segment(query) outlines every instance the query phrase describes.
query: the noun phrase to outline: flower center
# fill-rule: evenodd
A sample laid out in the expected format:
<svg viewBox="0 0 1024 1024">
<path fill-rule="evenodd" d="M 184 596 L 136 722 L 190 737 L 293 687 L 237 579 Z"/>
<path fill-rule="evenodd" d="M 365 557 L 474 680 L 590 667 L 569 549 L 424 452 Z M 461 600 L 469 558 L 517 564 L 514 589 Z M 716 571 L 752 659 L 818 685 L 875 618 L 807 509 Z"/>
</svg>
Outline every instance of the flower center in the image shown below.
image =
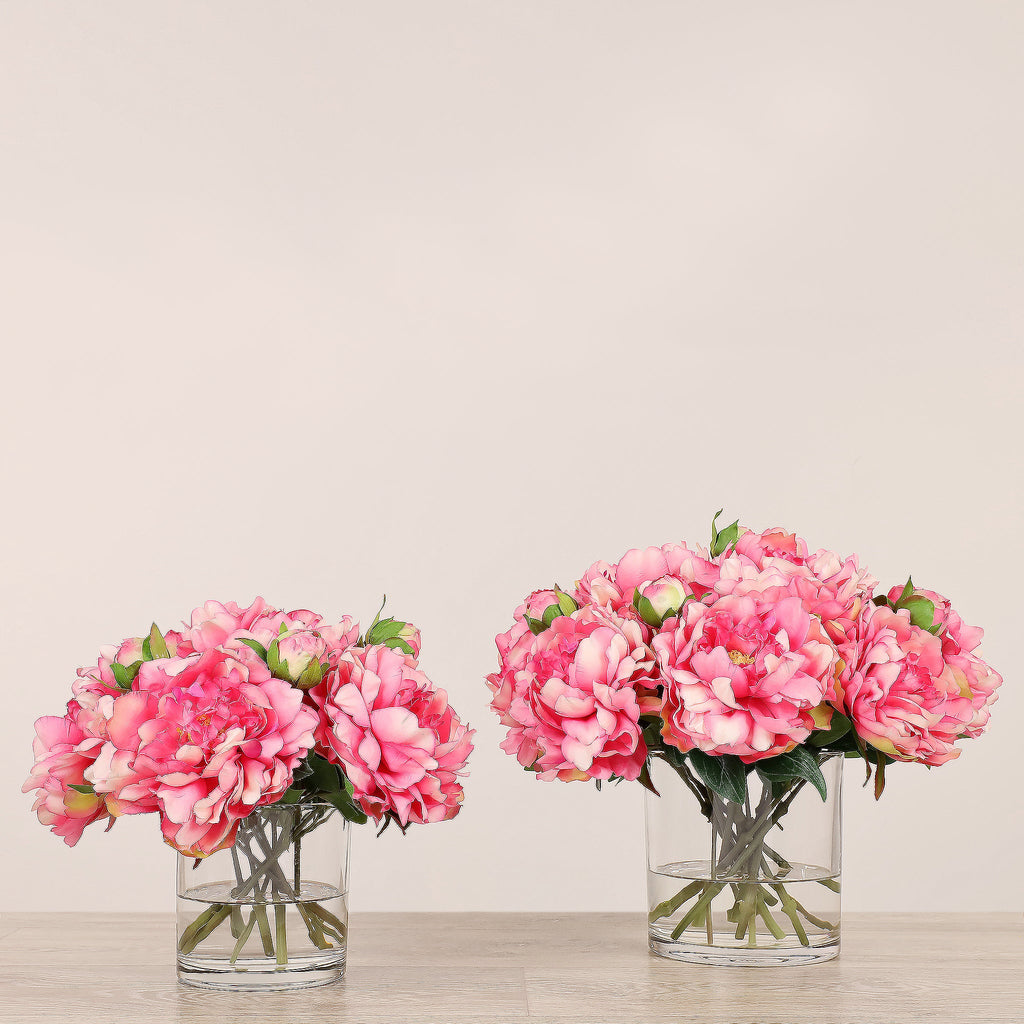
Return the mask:
<svg viewBox="0 0 1024 1024">
<path fill-rule="evenodd" d="M 754 663 L 755 659 L 752 655 L 748 655 L 738 651 L 733 650 L 729 650 L 728 655 L 733 664 L 740 665 L 749 665 Z"/>
</svg>

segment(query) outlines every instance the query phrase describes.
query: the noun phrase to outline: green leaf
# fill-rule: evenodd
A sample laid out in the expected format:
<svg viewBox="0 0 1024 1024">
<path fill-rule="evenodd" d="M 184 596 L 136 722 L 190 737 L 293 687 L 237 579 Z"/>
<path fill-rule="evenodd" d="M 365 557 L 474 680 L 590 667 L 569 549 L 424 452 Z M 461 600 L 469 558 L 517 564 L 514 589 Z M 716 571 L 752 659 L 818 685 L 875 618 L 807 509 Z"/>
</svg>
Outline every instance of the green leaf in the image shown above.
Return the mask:
<svg viewBox="0 0 1024 1024">
<path fill-rule="evenodd" d="M 344 789 L 330 794 L 321 794 L 324 800 L 334 806 L 348 820 L 358 824 L 363 824 L 368 820 L 368 816 L 349 795 Z"/>
<path fill-rule="evenodd" d="M 899 605 L 909 611 L 912 624 L 922 629 L 927 630 L 933 626 L 934 621 L 935 605 L 931 600 L 917 595 L 903 602 Z"/>
<path fill-rule="evenodd" d="M 575 600 L 569 595 L 556 586 L 554 591 L 558 597 L 558 604 L 561 610 L 564 615 L 570 615 L 579 609 Z"/>
<path fill-rule="evenodd" d="M 532 617 L 528 615 L 524 615 L 524 620 L 533 634 L 538 635 L 543 632 L 547 628 L 541 620 Z"/>
<path fill-rule="evenodd" d="M 661 796 L 654 784 L 650 773 L 649 760 L 645 760 L 641 768 L 639 779 L 640 784 L 656 796 Z"/>
<path fill-rule="evenodd" d="M 755 766 L 758 773 L 764 780 L 775 783 L 785 783 L 797 778 L 804 779 L 813 785 L 824 801 L 827 797 L 826 783 L 816 758 L 806 747 L 798 746 L 789 752 L 757 762 Z"/>
<path fill-rule="evenodd" d="M 731 545 L 735 544 L 739 535 L 739 520 L 734 522 L 720 531 L 717 529 L 716 520 L 723 510 L 719 509 L 712 519 L 712 540 L 710 552 L 713 557 L 721 554 Z"/>
<path fill-rule="evenodd" d="M 819 730 L 812 733 L 808 742 L 814 746 L 820 748 L 836 742 L 846 736 L 852 728 L 852 724 L 849 718 L 838 712 L 834 711 L 829 730 Z"/>
<path fill-rule="evenodd" d="M 303 788 L 309 791 L 325 794 L 336 792 L 343 789 L 342 778 L 336 766 L 332 764 L 319 754 L 311 753 L 305 762 L 308 773 L 303 779 Z"/>
<path fill-rule="evenodd" d="M 170 657 L 170 653 L 163 635 L 156 624 L 153 622 L 149 636 L 150 650 L 153 658 L 157 658 L 162 659 Z"/>
<path fill-rule="evenodd" d="M 142 643 L 142 660 L 147 662 L 155 659 L 151 648 L 151 641 L 149 637 L 145 637 Z"/>
<path fill-rule="evenodd" d="M 913 594 L 914 588 L 912 578 L 908 577 L 908 580 L 895 604 L 898 606 L 903 604 Z"/>
<path fill-rule="evenodd" d="M 878 801 L 882 795 L 885 785 L 885 767 L 887 763 L 891 763 L 891 759 L 887 758 L 881 751 L 876 751 L 876 762 L 874 793 L 875 800 Z"/>
<path fill-rule="evenodd" d="M 734 755 L 709 755 L 697 749 L 692 749 L 687 756 L 698 776 L 707 787 L 724 799 L 740 804 L 747 795 L 746 772 L 743 762 Z"/>
<path fill-rule="evenodd" d="M 265 662 L 267 661 L 268 653 L 266 648 L 256 640 L 245 638 L 239 638 L 239 642 L 247 646 L 251 649 Z"/>
<path fill-rule="evenodd" d="M 84 795 L 95 795 L 94 787 L 90 784 L 69 784 L 68 788 Z"/>
<path fill-rule="evenodd" d="M 284 804 L 294 804 L 299 803 L 305 794 L 302 789 L 293 786 L 288 789 L 277 803 Z"/>
</svg>

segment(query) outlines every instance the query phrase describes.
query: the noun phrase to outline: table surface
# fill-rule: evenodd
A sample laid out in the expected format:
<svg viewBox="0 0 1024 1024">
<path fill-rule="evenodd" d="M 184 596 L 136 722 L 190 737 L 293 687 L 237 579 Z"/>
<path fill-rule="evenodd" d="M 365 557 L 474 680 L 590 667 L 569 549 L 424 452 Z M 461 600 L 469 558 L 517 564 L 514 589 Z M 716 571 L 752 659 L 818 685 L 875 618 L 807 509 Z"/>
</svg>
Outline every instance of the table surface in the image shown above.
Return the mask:
<svg viewBox="0 0 1024 1024">
<path fill-rule="evenodd" d="M 174 978 L 174 928 L 172 915 L 0 914 L 0 1020 L 146 1024 L 150 1022 L 357 1022 L 363 1024 L 570 1022 L 577 1024 L 653 1024 L 684 1021 L 690 1024 L 891 1024 L 898 1022 L 1024 1022 L 1024 920 L 1019 914 L 953 915 L 844 915 L 841 957 L 820 965 L 763 969 L 705 967 L 663 960 L 648 953 L 644 916 L 631 914 L 450 914 L 357 914 L 352 917 L 347 977 L 336 985 L 290 994 L 215 993 L 181 987 Z"/>
</svg>

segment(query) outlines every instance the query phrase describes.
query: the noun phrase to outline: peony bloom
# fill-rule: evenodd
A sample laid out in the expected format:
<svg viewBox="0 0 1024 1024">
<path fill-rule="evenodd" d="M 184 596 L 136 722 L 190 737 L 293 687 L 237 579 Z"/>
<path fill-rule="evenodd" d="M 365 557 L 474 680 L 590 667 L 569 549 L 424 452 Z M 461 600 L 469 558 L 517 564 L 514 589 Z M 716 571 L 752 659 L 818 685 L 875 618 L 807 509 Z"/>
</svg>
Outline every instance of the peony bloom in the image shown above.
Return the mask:
<svg viewBox="0 0 1024 1024">
<path fill-rule="evenodd" d="M 778 558 L 796 565 L 804 565 L 808 555 L 808 547 L 805 541 L 794 534 L 786 533 L 783 528 L 775 527 L 758 533 L 742 527 L 734 548 L 735 553 L 761 566 L 766 559 Z"/>
<path fill-rule="evenodd" d="M 115 663 L 126 668 L 142 660 L 143 656 L 143 638 L 128 638 L 118 646 L 108 645 L 100 648 L 100 655 L 96 665 L 78 669 L 76 679 L 72 685 L 72 692 L 76 697 L 88 694 L 99 696 L 106 694 L 118 694 L 123 692 L 118 684 L 112 667 Z"/>
<path fill-rule="evenodd" d="M 459 811 L 464 791 L 459 781 L 472 748 L 472 734 L 449 706 L 445 690 L 435 689 L 427 677 L 409 663 L 408 657 L 383 645 L 366 648 L 351 648 L 340 657 L 337 665 L 309 695 L 322 711 L 317 737 L 319 747 L 334 764 L 339 764 L 353 785 L 355 797 L 365 812 L 379 820 L 392 813 L 402 826 L 452 819 Z"/>
<path fill-rule="evenodd" d="M 516 755 L 523 766 L 535 768 L 542 779 L 578 780 L 638 777 L 647 753 L 638 719 L 648 705 L 655 704 L 652 658 L 641 622 L 590 606 L 558 618 L 532 641 L 521 667 L 502 679 L 511 689 L 497 691 L 493 705 L 509 724 L 509 734 L 501 747 Z"/>
<path fill-rule="evenodd" d="M 274 679 L 262 661 L 244 646 L 234 649 L 211 648 L 201 653 L 143 663 L 130 693 L 110 702 L 106 742 L 86 775 L 98 793 L 144 805 L 146 795 L 160 813 L 164 839 L 182 853 L 202 857 L 233 843 L 238 821 L 259 805 L 276 802 L 291 784 L 294 769 L 314 745 L 315 712 L 303 706 L 302 693 L 283 680 Z"/>
<path fill-rule="evenodd" d="M 778 528 L 759 533 L 743 531 L 733 549 L 719 559 L 720 577 L 715 588 L 717 593 L 756 597 L 762 601 L 779 601 L 788 596 L 798 596 L 808 612 L 820 618 L 830 639 L 835 643 L 843 643 L 853 628 L 866 602 L 870 600 L 878 581 L 859 566 L 855 555 L 844 558 L 824 548 L 809 555 L 806 541 Z"/>
<path fill-rule="evenodd" d="M 949 599 L 933 591 L 918 588 L 913 591 L 912 597 L 922 597 L 932 602 L 934 609 L 933 627 L 939 627 L 938 635 L 941 640 L 943 661 L 952 673 L 962 692 L 970 694 L 974 715 L 963 736 L 975 739 L 984 732 L 990 718 L 990 709 L 997 699 L 996 690 L 1002 685 L 1002 678 L 975 652 L 985 634 L 981 628 L 967 625 L 952 607 Z M 890 601 L 898 602 L 903 589 L 895 586 L 888 594 Z"/>
<path fill-rule="evenodd" d="M 517 674 L 524 666 L 536 639 L 526 620 L 527 616 L 540 621 L 549 607 L 558 603 L 558 596 L 553 589 L 533 591 L 515 611 L 513 627 L 495 638 L 500 660 L 499 670 L 485 677 L 492 694 L 491 707 L 498 716 L 500 723 L 509 730 L 509 735 L 502 745 L 504 749 L 521 756 L 521 763 L 532 765 L 538 753 L 532 742 L 525 737 L 522 724 L 512 717 L 510 710 L 513 700 L 520 696 L 523 684 L 522 680 L 517 680 Z M 529 757 L 529 762 L 523 762 L 522 757 Z"/>
<path fill-rule="evenodd" d="M 318 628 L 322 617 L 306 609 L 284 612 L 267 604 L 260 596 L 251 605 L 244 609 L 234 602 L 222 603 L 211 600 L 193 611 L 190 624 L 176 653 L 183 655 L 205 651 L 215 647 L 238 646 L 241 639 L 253 639 L 266 648 L 280 633 L 282 625 L 288 630 Z"/>
<path fill-rule="evenodd" d="M 855 638 L 841 648 L 846 664 L 841 675 L 840 705 L 865 741 L 895 759 L 939 765 L 960 756 L 954 742 L 963 737 L 977 737 L 983 730 L 1001 677 L 960 644 L 977 640 L 977 634 L 967 626 L 965 633 L 949 608 L 942 609 L 942 599 L 935 602 L 939 615 L 936 621 L 949 627 L 947 636 L 937 636 L 912 624 L 909 610 L 896 611 L 887 606 L 868 605 L 862 615 Z"/>
<path fill-rule="evenodd" d="M 344 616 L 339 623 L 330 625 L 318 625 L 317 631 L 324 641 L 327 649 L 328 660 L 332 668 L 336 666 L 338 658 L 359 639 L 360 631 L 359 624 L 349 616 Z"/>
<path fill-rule="evenodd" d="M 788 751 L 807 738 L 813 728 L 825 725 L 832 714 L 824 703 L 835 698 L 834 679 L 838 656 L 817 618 L 809 614 L 799 599 L 791 596 L 775 603 L 761 603 L 752 596 L 722 596 L 710 606 L 689 602 L 678 619 L 668 620 L 653 644 L 664 680 L 663 735 L 666 741 L 684 751 L 697 748 L 709 754 L 737 754 L 746 764 Z"/>
<path fill-rule="evenodd" d="M 87 785 L 85 774 L 94 761 L 103 741 L 101 737 L 91 734 L 81 727 L 76 701 L 72 701 L 65 717 L 45 716 L 35 722 L 36 737 L 33 746 L 35 761 L 29 777 L 21 788 L 23 792 L 37 791 L 33 809 L 42 824 L 47 825 L 70 846 L 75 846 L 87 825 L 100 820 L 114 821 L 103 797 L 79 792 L 69 787 Z"/>
</svg>

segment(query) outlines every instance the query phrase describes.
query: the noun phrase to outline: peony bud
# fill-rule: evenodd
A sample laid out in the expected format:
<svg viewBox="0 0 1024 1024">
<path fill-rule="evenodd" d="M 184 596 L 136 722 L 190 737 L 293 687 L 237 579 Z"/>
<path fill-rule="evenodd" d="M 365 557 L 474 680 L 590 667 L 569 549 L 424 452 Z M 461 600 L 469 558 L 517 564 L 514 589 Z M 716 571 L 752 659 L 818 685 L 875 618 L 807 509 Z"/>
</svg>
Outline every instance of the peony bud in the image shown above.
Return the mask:
<svg viewBox="0 0 1024 1024">
<path fill-rule="evenodd" d="M 273 675 L 291 682 L 300 689 L 309 689 L 318 684 L 324 673 L 327 647 L 323 638 L 317 631 L 300 629 L 283 632 L 267 649 L 267 663 Z"/>
<path fill-rule="evenodd" d="M 637 589 L 633 604 L 644 621 L 654 628 L 659 628 L 667 618 L 677 615 L 681 608 L 692 595 L 682 580 L 671 576 L 666 576 Z"/>
<path fill-rule="evenodd" d="M 391 618 L 387 618 L 374 623 L 367 632 L 365 639 L 365 646 L 384 646 L 398 651 L 414 658 L 418 658 L 421 646 L 420 630 L 412 624 Z"/>
</svg>

